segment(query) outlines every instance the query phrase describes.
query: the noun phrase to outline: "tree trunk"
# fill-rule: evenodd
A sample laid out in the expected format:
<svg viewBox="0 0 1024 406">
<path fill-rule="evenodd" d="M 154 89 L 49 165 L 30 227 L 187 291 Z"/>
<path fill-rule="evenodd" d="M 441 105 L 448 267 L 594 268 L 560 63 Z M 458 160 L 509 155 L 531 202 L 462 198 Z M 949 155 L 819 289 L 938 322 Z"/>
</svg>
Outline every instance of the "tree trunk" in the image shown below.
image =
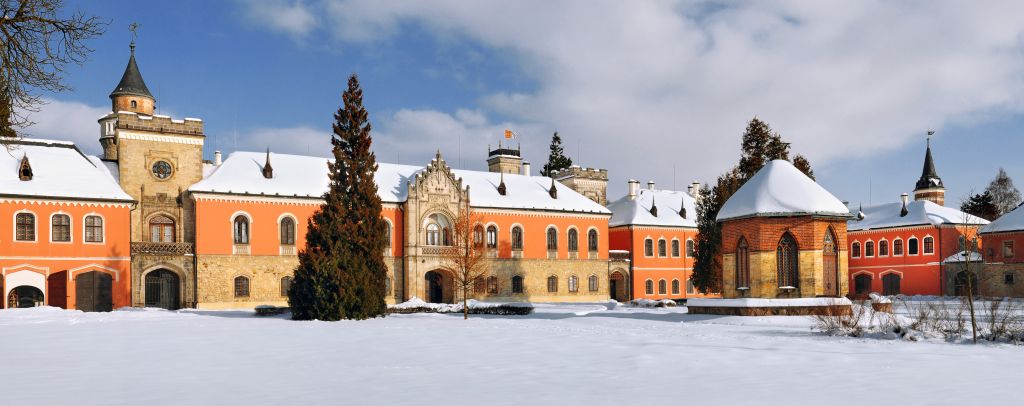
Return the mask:
<svg viewBox="0 0 1024 406">
<path fill-rule="evenodd" d="M 463 297 L 463 305 L 464 320 L 468 320 L 468 298 L 467 300 L 469 288 L 464 288 Z"/>
</svg>

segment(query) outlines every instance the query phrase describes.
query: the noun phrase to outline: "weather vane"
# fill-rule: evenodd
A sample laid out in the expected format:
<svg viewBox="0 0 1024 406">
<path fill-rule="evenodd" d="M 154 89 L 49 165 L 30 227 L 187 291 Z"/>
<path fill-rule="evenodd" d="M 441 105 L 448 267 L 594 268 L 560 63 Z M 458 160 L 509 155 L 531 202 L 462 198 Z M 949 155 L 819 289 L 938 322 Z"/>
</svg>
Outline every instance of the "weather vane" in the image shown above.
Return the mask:
<svg viewBox="0 0 1024 406">
<path fill-rule="evenodd" d="M 129 25 L 129 30 L 131 31 L 132 35 L 132 40 L 130 46 L 132 51 L 134 51 L 135 45 L 135 41 L 137 37 L 137 31 L 140 26 L 141 25 L 136 22 L 134 22 Z"/>
</svg>

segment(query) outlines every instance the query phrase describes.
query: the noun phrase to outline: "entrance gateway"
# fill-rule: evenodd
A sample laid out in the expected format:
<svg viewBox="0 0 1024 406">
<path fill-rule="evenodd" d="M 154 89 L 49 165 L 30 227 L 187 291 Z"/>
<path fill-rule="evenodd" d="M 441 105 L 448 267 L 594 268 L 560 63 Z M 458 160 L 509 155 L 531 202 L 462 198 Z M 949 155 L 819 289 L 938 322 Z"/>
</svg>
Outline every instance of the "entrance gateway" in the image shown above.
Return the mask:
<svg viewBox="0 0 1024 406">
<path fill-rule="evenodd" d="M 180 280 L 178 276 L 171 271 L 164 269 L 160 269 L 147 274 L 145 278 L 145 307 L 156 307 L 171 310 L 176 310 L 180 308 Z"/>
</svg>

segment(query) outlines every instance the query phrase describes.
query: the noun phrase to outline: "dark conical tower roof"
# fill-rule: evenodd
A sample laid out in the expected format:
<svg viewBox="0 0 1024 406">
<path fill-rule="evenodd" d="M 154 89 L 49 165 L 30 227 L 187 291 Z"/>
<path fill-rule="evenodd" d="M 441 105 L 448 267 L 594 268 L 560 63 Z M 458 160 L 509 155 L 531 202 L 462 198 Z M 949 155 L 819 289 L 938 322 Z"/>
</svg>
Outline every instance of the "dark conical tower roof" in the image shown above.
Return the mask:
<svg viewBox="0 0 1024 406">
<path fill-rule="evenodd" d="M 131 55 L 128 64 L 122 77 L 117 86 L 110 95 L 111 98 L 123 95 L 131 95 L 147 97 L 151 99 L 155 99 L 145 84 L 134 57 L 134 50 L 135 46 L 134 41 L 131 45 Z"/>
<path fill-rule="evenodd" d="M 930 138 L 928 141 L 924 163 L 921 178 L 917 181 L 915 190 L 918 190 L 932 188 L 944 188 L 941 178 L 937 174 L 931 152 L 930 147 Z"/>
</svg>

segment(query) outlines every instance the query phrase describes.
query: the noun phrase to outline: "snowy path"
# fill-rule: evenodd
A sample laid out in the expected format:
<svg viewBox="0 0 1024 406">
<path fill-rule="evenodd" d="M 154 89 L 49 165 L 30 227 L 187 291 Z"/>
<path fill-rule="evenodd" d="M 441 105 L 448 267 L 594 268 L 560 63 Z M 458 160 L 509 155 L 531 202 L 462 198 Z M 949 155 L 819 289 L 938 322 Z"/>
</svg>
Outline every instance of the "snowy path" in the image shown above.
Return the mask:
<svg viewBox="0 0 1024 406">
<path fill-rule="evenodd" d="M 826 337 L 809 332 L 810 320 L 798 317 L 749 318 L 685 315 L 681 309 L 607 309 L 602 305 L 542 305 L 529 317 L 475 317 L 467 322 L 454 315 L 426 314 L 397 316 L 361 322 L 294 322 L 279 318 L 255 318 L 244 312 L 174 312 L 135 310 L 88 314 L 48 308 L 0 310 L 0 342 L 4 343 L 0 376 L 0 404 L 298 404 L 537 405 L 730 404 L 835 404 L 896 403 L 903 405 L 1005 403 L 1018 398 L 1011 393 L 1024 375 L 1024 347 L 1003 344 L 977 346 Z"/>
</svg>

